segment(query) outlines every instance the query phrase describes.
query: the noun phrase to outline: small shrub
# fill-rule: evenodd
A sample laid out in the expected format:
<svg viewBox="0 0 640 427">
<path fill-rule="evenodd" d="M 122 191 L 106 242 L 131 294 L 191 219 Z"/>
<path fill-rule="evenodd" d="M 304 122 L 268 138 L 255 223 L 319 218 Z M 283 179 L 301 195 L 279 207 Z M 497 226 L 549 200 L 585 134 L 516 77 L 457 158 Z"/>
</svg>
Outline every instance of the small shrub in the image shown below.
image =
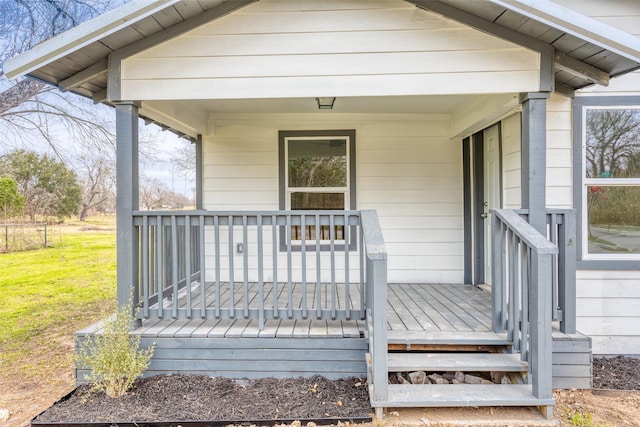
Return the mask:
<svg viewBox="0 0 640 427">
<path fill-rule="evenodd" d="M 130 334 L 131 326 L 133 321 L 131 304 L 119 308 L 112 318 L 103 321 L 104 325 L 102 334 L 87 335 L 85 341 L 80 343 L 76 358 L 77 367 L 91 370 L 86 379 L 91 383 L 91 392 L 104 391 L 110 398 L 117 398 L 123 396 L 130 388 L 135 380 L 140 377 L 149 364 L 156 344 L 145 350 L 140 348 L 140 336 Z"/>
<path fill-rule="evenodd" d="M 565 413 L 565 417 L 570 425 L 577 427 L 608 427 L 608 424 L 595 424 L 592 414 L 584 414 L 578 411 L 574 411 L 569 412 Z"/>
</svg>

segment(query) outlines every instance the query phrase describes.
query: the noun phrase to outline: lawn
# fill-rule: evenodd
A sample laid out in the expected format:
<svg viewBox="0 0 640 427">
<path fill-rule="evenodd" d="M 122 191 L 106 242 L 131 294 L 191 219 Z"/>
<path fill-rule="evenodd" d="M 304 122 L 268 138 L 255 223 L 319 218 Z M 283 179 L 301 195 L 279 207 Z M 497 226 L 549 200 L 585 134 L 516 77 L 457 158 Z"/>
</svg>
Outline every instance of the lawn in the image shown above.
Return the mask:
<svg viewBox="0 0 640 427">
<path fill-rule="evenodd" d="M 71 368 L 72 364 L 71 350 L 73 334 L 113 310 L 115 303 L 116 254 L 115 249 L 115 224 L 112 218 L 55 226 L 50 234 L 50 248 L 0 255 L 0 379 L 18 376 L 37 380 L 49 377 L 52 371 L 64 366 Z"/>
</svg>

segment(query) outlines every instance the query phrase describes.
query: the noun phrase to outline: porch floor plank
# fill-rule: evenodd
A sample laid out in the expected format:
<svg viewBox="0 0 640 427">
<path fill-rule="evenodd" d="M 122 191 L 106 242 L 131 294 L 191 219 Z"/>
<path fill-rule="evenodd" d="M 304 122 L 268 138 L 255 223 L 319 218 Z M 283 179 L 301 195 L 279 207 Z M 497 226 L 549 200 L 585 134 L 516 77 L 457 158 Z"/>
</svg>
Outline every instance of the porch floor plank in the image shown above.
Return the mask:
<svg viewBox="0 0 640 427">
<path fill-rule="evenodd" d="M 215 282 L 208 282 L 205 287 L 193 286 L 191 293 L 193 303 L 191 320 L 176 320 L 171 318 L 143 320 L 142 326 L 135 332 L 147 336 L 242 337 L 278 338 L 286 337 L 359 337 L 365 326 L 365 322 L 356 320 L 319 320 L 315 319 L 319 292 L 321 309 L 329 310 L 334 299 L 338 310 L 348 307 L 356 310 L 360 308 L 360 284 L 350 283 L 348 293 L 345 284 L 322 283 L 319 290 L 317 283 L 307 283 L 307 319 L 266 319 L 264 329 L 260 332 L 258 320 L 240 318 L 221 320 L 201 320 L 200 315 L 203 291 L 208 310 L 229 309 L 232 293 L 228 284 L 221 283 L 219 295 Z M 397 333 L 411 332 L 446 333 L 486 332 L 491 330 L 490 308 L 491 300 L 490 294 L 470 285 L 452 284 L 388 284 L 388 329 Z M 288 302 L 288 283 L 283 283 L 263 283 L 265 308 L 271 310 L 274 305 L 274 291 L 277 295 L 277 308 L 284 309 Z M 241 315 L 245 307 L 244 284 L 236 282 L 233 291 L 236 313 Z M 257 309 L 259 302 L 259 283 L 250 283 L 247 294 L 248 307 Z M 292 283 L 292 305 L 296 308 L 303 308 L 303 283 Z M 186 292 L 182 290 L 178 305 L 184 305 Z M 164 299 L 163 306 L 167 309 L 171 308 L 172 301 Z"/>
</svg>

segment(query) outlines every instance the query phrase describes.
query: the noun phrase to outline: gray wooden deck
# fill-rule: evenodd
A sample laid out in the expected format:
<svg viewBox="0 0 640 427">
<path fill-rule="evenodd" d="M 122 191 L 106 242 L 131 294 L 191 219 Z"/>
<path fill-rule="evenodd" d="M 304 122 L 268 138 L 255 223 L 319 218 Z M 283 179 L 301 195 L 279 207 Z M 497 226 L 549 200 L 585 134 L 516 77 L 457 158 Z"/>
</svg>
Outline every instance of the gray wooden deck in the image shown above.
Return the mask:
<svg viewBox="0 0 640 427">
<path fill-rule="evenodd" d="M 490 294 L 472 286 L 456 284 L 390 284 L 388 300 L 388 329 L 392 331 L 464 332 L 471 331 L 490 332 L 490 321 L 491 305 Z M 135 332 L 146 337 L 178 337 L 285 338 L 361 337 L 365 328 L 365 322 L 360 320 L 311 320 L 275 319 L 267 320 L 263 330 L 259 330 L 257 320 L 240 318 L 234 319 L 206 320 L 196 319 L 180 319 L 144 320 L 141 327 Z M 336 286 L 337 308 L 343 308 L 347 300 L 352 309 L 360 309 L 359 286 L 352 284 L 347 299 L 344 284 Z M 293 287 L 292 299 L 294 307 L 299 308 L 303 306 L 302 295 L 307 295 L 307 307 L 315 309 L 316 284 L 307 284 L 307 293 L 302 292 L 302 284 L 296 283 Z M 245 296 L 242 286 L 234 289 L 235 307 L 243 307 L 247 299 L 250 307 L 257 306 L 257 285 L 251 283 Z M 208 307 L 215 308 L 217 299 L 215 286 L 209 286 L 205 299 Z M 278 306 L 283 307 L 287 301 L 286 285 L 280 284 L 278 288 Z M 331 301 L 332 295 L 330 287 L 323 284 L 321 295 L 323 306 Z M 273 288 L 270 284 L 265 290 L 265 306 L 273 308 Z M 229 303 L 229 286 L 221 286 L 220 299 L 222 306 Z M 192 292 L 192 299 L 201 303 L 199 287 Z M 181 307 L 185 302 L 179 301 Z"/>
</svg>

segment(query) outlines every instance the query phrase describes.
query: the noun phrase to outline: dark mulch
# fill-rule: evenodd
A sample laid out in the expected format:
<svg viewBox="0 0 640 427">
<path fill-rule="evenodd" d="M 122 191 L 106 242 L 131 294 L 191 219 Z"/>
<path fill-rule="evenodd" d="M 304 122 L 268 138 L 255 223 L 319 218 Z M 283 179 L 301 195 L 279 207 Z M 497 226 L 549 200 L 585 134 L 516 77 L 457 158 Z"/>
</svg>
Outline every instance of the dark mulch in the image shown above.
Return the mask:
<svg viewBox="0 0 640 427">
<path fill-rule="evenodd" d="M 192 421 L 298 419 L 350 419 L 370 417 L 371 411 L 366 381 L 358 378 L 331 380 L 320 377 L 289 379 L 276 379 L 270 378 L 238 382 L 225 378 L 194 375 L 175 374 L 155 376 L 138 380 L 127 395 L 118 399 L 110 399 L 103 393 L 87 393 L 87 386 L 79 387 L 69 399 L 57 403 L 36 418 L 36 422 L 138 422 L 161 421 Z"/>
<path fill-rule="evenodd" d="M 611 358 L 594 358 L 593 363 L 593 388 L 598 389 L 629 390 L 640 390 L 640 359 L 619 356 Z"/>
</svg>

